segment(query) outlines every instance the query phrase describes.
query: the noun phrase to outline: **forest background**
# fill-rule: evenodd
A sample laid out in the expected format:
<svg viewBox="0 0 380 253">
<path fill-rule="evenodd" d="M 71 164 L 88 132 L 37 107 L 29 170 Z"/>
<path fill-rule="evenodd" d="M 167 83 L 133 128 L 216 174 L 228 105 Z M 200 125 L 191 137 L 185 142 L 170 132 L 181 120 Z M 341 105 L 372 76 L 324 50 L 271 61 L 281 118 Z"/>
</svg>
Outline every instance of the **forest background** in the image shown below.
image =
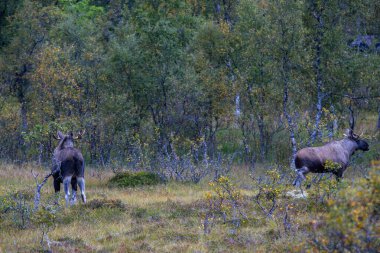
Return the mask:
<svg viewBox="0 0 380 253">
<path fill-rule="evenodd" d="M 379 83 L 380 77 L 380 2 L 365 0 L 326 1 L 322 0 L 267 1 L 263 0 L 164 0 L 2 0 L 0 5 L 0 156 L 2 160 L 14 162 L 36 161 L 41 164 L 50 164 L 52 151 L 56 144 L 54 138 L 58 129 L 64 132 L 85 130 L 85 136 L 78 144 L 88 164 L 116 168 L 120 166 L 140 170 L 160 170 L 164 163 L 176 161 L 179 165 L 166 176 L 184 178 L 179 167 L 194 168 L 190 164 L 227 160 L 248 165 L 253 168 L 257 162 L 273 162 L 286 165 L 291 164 L 293 154 L 300 148 L 340 138 L 349 124 L 350 108 L 367 139 L 374 140 L 380 125 Z M 366 160 L 375 160 L 376 148 Z"/>
</svg>

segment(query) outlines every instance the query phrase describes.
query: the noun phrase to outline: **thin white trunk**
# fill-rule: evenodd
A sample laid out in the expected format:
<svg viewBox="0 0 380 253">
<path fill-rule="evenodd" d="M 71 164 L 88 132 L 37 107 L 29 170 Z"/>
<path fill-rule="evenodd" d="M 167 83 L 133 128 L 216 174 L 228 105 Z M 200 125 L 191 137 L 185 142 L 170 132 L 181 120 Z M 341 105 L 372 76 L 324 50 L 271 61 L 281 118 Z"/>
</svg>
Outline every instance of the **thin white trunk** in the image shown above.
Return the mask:
<svg viewBox="0 0 380 253">
<path fill-rule="evenodd" d="M 238 92 L 237 95 L 235 97 L 235 115 L 237 118 L 241 115 L 240 102 L 240 95 Z"/>
<path fill-rule="evenodd" d="M 321 67 L 322 44 L 322 39 L 324 35 L 323 28 L 324 30 L 324 26 L 322 18 L 322 13 L 314 14 L 314 16 L 318 22 L 317 33 L 315 40 L 316 45 L 315 48 L 315 53 L 314 66 L 317 88 L 317 101 L 316 106 L 317 112 L 316 112 L 314 128 L 311 135 L 309 145 L 314 143 L 319 132 L 319 127 L 322 115 L 323 101 L 324 96 L 323 89 L 324 84 L 323 83 L 323 79 Z"/>
<path fill-rule="evenodd" d="M 294 161 L 295 161 L 295 157 L 297 150 L 297 143 L 295 138 L 294 127 L 293 123 L 292 118 L 287 109 L 287 106 L 289 98 L 288 90 L 289 82 L 288 76 L 289 70 L 289 61 L 286 55 L 285 57 L 284 55 L 282 64 L 283 72 L 283 80 L 284 84 L 283 97 L 283 112 L 287 120 L 289 133 L 292 149 L 292 157 L 290 165 L 291 168 L 295 170 Z"/>
</svg>

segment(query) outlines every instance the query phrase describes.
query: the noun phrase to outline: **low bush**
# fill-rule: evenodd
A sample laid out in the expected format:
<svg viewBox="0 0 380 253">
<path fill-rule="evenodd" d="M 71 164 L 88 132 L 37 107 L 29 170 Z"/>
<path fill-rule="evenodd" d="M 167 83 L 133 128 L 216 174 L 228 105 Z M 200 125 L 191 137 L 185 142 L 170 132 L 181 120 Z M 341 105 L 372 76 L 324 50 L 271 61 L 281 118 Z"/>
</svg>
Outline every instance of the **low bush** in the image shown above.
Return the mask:
<svg viewBox="0 0 380 253">
<path fill-rule="evenodd" d="M 223 224 L 232 224 L 230 231 L 231 232 L 235 233 L 243 224 L 247 222 L 247 216 L 243 210 L 242 206 L 243 204 L 243 200 L 242 195 L 239 189 L 233 184 L 229 178 L 225 176 L 221 176 L 216 180 L 209 183 L 210 188 L 211 187 L 212 191 L 207 192 L 205 195 L 207 205 L 206 212 L 202 216 L 202 223 L 204 234 L 209 234 L 212 228 L 218 220 L 223 220 Z"/>
<path fill-rule="evenodd" d="M 129 172 L 124 172 L 122 173 L 118 173 L 113 177 L 109 180 L 109 186 L 114 187 L 112 186 L 121 187 L 132 187 L 148 185 L 155 185 L 159 184 L 163 182 L 161 178 L 156 174 L 149 172 L 137 172 L 133 173 Z"/>
<path fill-rule="evenodd" d="M 30 193 L 25 191 L 19 191 L 13 192 L 12 190 L 4 196 L 0 196 L 0 225 L 5 225 L 1 223 L 4 221 L 11 221 L 10 224 L 19 228 L 24 229 L 29 225 L 32 212 L 32 207 L 30 201 L 29 202 L 30 197 Z"/>
<path fill-rule="evenodd" d="M 313 222 L 314 232 L 313 247 L 318 250 L 322 250 L 330 252 L 377 252 L 380 247 L 380 241 L 378 236 L 380 232 L 380 202 L 379 198 L 380 190 L 380 167 L 372 167 L 369 177 L 359 180 L 358 185 L 354 188 L 349 188 L 341 189 L 335 199 L 328 199 L 327 204 L 327 212 L 323 215 L 321 220 Z"/>
</svg>

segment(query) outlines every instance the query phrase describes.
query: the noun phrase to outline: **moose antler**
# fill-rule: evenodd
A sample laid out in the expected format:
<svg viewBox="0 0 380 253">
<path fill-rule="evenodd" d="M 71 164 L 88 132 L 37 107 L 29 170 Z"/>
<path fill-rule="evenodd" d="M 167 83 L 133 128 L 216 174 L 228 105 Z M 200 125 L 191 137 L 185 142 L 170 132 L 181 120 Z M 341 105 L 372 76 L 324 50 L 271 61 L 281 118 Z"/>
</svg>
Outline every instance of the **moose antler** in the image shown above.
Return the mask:
<svg viewBox="0 0 380 253">
<path fill-rule="evenodd" d="M 348 137 L 352 137 L 353 133 L 352 129 L 346 129 L 345 133 L 343 134 L 344 136 L 350 138 Z"/>
<path fill-rule="evenodd" d="M 353 137 L 357 139 L 361 138 L 363 136 L 364 132 L 363 130 L 361 133 L 362 134 L 357 135 L 359 134 L 354 134 L 353 132 Z"/>
<path fill-rule="evenodd" d="M 347 129 L 345 134 L 343 134 L 344 136 L 349 138 L 358 139 L 360 138 L 362 134 L 358 135 L 353 132 L 352 129 Z"/>
<path fill-rule="evenodd" d="M 349 125 L 350 123 L 350 128 L 353 132 L 355 125 L 355 121 L 353 109 L 352 110 L 351 103 L 348 108 L 350 112 L 350 118 Z"/>
<path fill-rule="evenodd" d="M 352 132 L 352 137 L 355 139 L 359 139 L 360 137 L 361 136 L 353 133 Z"/>
<path fill-rule="evenodd" d="M 85 130 L 81 130 L 83 131 L 79 132 L 77 136 L 72 139 L 82 139 L 83 135 L 85 134 Z"/>
</svg>

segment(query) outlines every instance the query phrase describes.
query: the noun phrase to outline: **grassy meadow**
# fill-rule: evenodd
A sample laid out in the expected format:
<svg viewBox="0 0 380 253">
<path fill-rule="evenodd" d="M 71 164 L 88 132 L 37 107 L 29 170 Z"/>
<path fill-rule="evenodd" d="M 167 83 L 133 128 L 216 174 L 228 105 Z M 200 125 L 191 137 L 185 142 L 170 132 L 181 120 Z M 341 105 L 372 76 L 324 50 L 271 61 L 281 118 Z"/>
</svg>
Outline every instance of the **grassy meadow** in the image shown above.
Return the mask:
<svg viewBox="0 0 380 253">
<path fill-rule="evenodd" d="M 295 189 L 291 184 L 292 177 L 285 175 L 284 171 L 275 170 L 262 166 L 254 173 L 263 177 L 253 177 L 246 167 L 234 167 L 229 175 L 211 183 L 211 178 L 202 180 L 199 184 L 172 182 L 168 182 L 156 185 L 130 188 L 121 188 L 109 187 L 108 180 L 114 176 L 113 172 L 90 168 L 86 169 L 87 205 L 79 201 L 73 206 L 65 208 L 63 192 L 59 195 L 59 204 L 54 206 L 54 193 L 51 177 L 42 189 L 42 198 L 39 212 L 32 212 L 35 183 L 31 170 L 39 174 L 40 181 L 48 171 L 33 165 L 16 165 L 2 164 L 0 170 L 0 252 L 94 252 L 304 252 L 333 251 L 334 237 L 328 233 L 338 234 L 343 229 L 353 238 L 347 238 L 347 249 L 359 241 L 364 230 L 372 238 L 367 245 L 360 245 L 359 252 L 363 249 L 374 250 L 379 244 L 379 213 L 374 214 L 379 208 L 379 202 L 375 196 L 379 192 L 380 178 L 376 163 L 372 163 L 372 168 L 359 172 L 350 167 L 346 179 L 341 183 L 337 184 L 334 179 L 327 179 L 312 184 L 312 189 L 306 190 L 307 198 L 297 198 L 287 193 Z M 359 175 L 368 174 L 370 170 L 370 176 L 364 179 Z M 275 199 L 274 211 L 268 214 Z M 350 206 L 347 210 L 338 205 Z M 334 215 L 342 216 L 338 220 Z M 339 246 L 335 245 L 338 252 Z M 359 213 L 357 218 L 355 212 Z"/>
</svg>

